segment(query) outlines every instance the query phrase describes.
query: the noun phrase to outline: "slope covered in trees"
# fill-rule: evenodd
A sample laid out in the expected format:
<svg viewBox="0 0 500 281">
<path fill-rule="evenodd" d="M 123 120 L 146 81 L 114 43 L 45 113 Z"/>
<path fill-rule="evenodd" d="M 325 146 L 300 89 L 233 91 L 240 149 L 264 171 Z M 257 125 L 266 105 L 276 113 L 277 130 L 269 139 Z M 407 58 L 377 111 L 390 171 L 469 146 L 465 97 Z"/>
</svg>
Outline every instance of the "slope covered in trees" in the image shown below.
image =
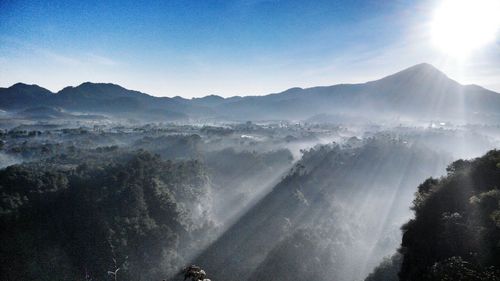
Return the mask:
<svg viewBox="0 0 500 281">
<path fill-rule="evenodd" d="M 160 280 L 172 274 L 186 262 L 193 250 L 204 245 L 214 229 L 209 216 L 209 202 L 210 198 L 207 177 L 201 164 L 197 161 L 165 161 L 146 152 L 131 153 L 109 153 L 93 161 L 90 154 L 86 158 L 90 161 L 71 167 L 70 160 L 64 165 L 58 165 L 47 162 L 12 166 L 0 171 L 0 217 L 2 228 L 0 234 L 1 245 L 0 270 L 2 280 L 83 280 L 88 277 L 94 280 L 105 280 L 109 277 L 107 272 L 119 269 L 119 280 Z"/>
<path fill-rule="evenodd" d="M 118 280 L 177 280 L 179 269 L 192 262 L 202 266 L 213 280 L 360 280 L 368 276 L 368 281 L 397 280 L 402 263 L 406 280 L 461 280 L 449 272 L 485 279 L 496 274 L 496 269 L 490 267 L 498 256 L 495 251 L 498 204 L 497 184 L 498 152 L 490 153 L 487 160 L 459 161 L 449 167 L 447 178 L 429 180 L 422 184 L 415 202 L 417 218 L 407 226 L 403 250 L 369 273 L 384 257 L 393 253 L 401 244 L 401 227 L 412 215 L 410 208 L 417 185 L 430 176 L 442 176 L 450 161 L 496 145 L 487 135 L 460 129 L 425 129 L 398 127 L 364 132 L 362 138 L 354 137 L 351 131 L 336 127 L 296 124 L 260 125 L 249 123 L 220 127 L 170 125 L 67 127 L 40 123 L 0 131 L 1 152 L 22 164 L 12 166 L 10 161 L 0 163 L 7 168 L 0 169 L 0 280 L 107 280 L 117 268 Z M 462 241 L 477 243 L 460 250 Z M 309 146 L 322 140 L 328 144 Z M 475 127 L 487 131 L 491 127 Z M 463 237 L 455 241 L 450 236 Z"/>
<path fill-rule="evenodd" d="M 398 226 L 409 218 L 408 207 L 411 201 L 414 186 L 430 174 L 439 174 L 440 169 L 444 170 L 446 157 L 412 144 L 386 136 L 378 136 L 364 140 L 352 141 L 344 146 L 335 144 L 319 146 L 303 152 L 302 158 L 294 167 L 273 189 L 267 196 L 245 214 L 242 218 L 196 259 L 196 263 L 203 264 L 216 280 L 328 280 L 349 280 L 365 277 L 364 272 L 371 269 L 380 259 L 398 246 Z"/>
<path fill-rule="evenodd" d="M 390 257 L 386 257 L 367 277 L 364 281 L 399 281 L 399 276 L 398 276 L 402 261 L 402 256 L 399 252 Z"/>
<path fill-rule="evenodd" d="M 429 179 L 419 186 L 414 203 L 415 218 L 403 226 L 403 236 L 401 252 L 404 256 L 400 274 L 400 280 L 500 280 L 500 189 L 500 151 L 494 150 L 481 157 L 471 161 L 461 160 L 452 163 L 448 168 L 448 176 L 439 180 Z"/>
<path fill-rule="evenodd" d="M 180 134 L 166 129 L 146 126 L 131 129 L 118 127 L 105 131 L 79 128 L 36 131 L 13 129 L 0 134 L 3 152 L 10 156 L 17 156 L 21 164 L 10 166 L 5 162 L 1 163 L 7 167 L 0 170 L 0 253 L 0 280 L 9 280 L 109 280 L 108 272 L 118 270 L 118 280 L 160 280 L 173 276 L 216 237 L 221 229 L 262 193 L 268 191 L 269 179 L 279 176 L 292 165 L 293 157 L 288 149 L 249 150 L 246 144 L 234 144 L 227 138 L 211 146 L 210 141 L 219 137 L 194 134 Z M 241 140 L 237 134 L 234 140 Z M 193 131 L 192 126 L 185 131 Z"/>
</svg>

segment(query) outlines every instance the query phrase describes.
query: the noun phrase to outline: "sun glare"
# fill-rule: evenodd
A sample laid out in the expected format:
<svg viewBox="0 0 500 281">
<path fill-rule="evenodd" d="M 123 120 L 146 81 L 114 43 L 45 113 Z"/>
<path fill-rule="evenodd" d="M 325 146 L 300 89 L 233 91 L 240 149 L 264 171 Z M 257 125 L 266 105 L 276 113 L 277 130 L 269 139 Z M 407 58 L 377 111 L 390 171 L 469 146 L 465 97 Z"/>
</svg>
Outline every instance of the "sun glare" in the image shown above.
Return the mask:
<svg viewBox="0 0 500 281">
<path fill-rule="evenodd" d="M 494 41 L 498 32 L 500 25 L 500 0 L 443 0 L 436 10 L 431 24 L 432 40 L 434 45 L 450 56 L 462 58 L 470 54 L 475 50 L 488 44 Z"/>
</svg>

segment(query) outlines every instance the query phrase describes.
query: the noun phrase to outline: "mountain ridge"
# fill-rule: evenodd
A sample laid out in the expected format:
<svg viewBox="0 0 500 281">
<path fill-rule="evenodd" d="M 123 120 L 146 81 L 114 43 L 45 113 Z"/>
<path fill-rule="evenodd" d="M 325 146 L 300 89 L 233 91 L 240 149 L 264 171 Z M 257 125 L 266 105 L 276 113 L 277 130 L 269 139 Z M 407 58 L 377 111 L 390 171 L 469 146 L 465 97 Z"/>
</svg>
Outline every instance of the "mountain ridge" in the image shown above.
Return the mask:
<svg viewBox="0 0 500 281">
<path fill-rule="evenodd" d="M 258 96 L 241 96 L 223 97 L 215 95 L 208 95 L 204 97 L 187 99 L 182 97 L 156 97 L 143 92 L 127 89 L 117 84 L 85 82 L 77 86 L 68 86 L 55 93 L 37 85 L 17 83 L 7 88 L 0 88 L 0 108 L 6 110 L 21 110 L 37 105 L 62 107 L 66 110 L 122 116 L 130 116 L 141 119 L 149 115 L 148 119 L 165 118 L 170 120 L 215 118 L 225 120 L 305 120 L 319 114 L 355 115 L 369 120 L 375 117 L 384 119 L 416 118 L 425 119 L 446 119 L 455 120 L 459 118 L 472 121 L 493 117 L 500 121 L 499 111 L 500 107 L 500 94 L 476 85 L 463 85 L 448 77 L 445 73 L 428 63 L 421 63 L 384 77 L 363 83 L 320 86 L 306 88 L 294 87 L 281 92 Z"/>
<path fill-rule="evenodd" d="M 82 86 L 91 85 L 95 86 L 99 85 L 114 86 L 129 91 L 145 94 L 152 97 L 159 98 L 177 99 L 180 98 L 186 100 L 197 100 L 212 97 L 219 97 L 225 100 L 235 98 L 259 97 L 283 94 L 291 91 L 304 90 L 308 90 L 320 88 L 326 88 L 338 86 L 342 86 L 363 85 L 382 80 L 388 78 L 410 71 L 420 70 L 422 68 L 432 69 L 451 80 L 456 81 L 450 78 L 443 72 L 432 65 L 433 64 L 425 63 L 420 63 L 404 69 L 395 73 L 384 76 L 381 78 L 359 83 L 340 83 L 336 84 L 307 87 L 291 87 L 280 92 L 261 95 L 251 95 L 243 96 L 237 95 L 225 97 L 214 94 L 210 94 L 199 97 L 185 98 L 181 96 L 167 97 L 169 96 L 155 96 L 136 90 L 129 89 L 117 84 L 113 83 L 95 82 L 87 81 L 75 86 L 67 86 L 58 91 L 54 92 L 36 84 L 29 84 L 21 82 L 18 82 L 8 87 L 0 87 L 0 89 L 5 89 L 14 88 L 21 85 L 24 86 L 37 87 L 53 94 L 58 94 L 67 89 L 74 89 Z M 476 84 L 467 84 L 461 86 L 474 86 L 479 87 L 485 90 L 497 93 L 497 92 Z"/>
</svg>

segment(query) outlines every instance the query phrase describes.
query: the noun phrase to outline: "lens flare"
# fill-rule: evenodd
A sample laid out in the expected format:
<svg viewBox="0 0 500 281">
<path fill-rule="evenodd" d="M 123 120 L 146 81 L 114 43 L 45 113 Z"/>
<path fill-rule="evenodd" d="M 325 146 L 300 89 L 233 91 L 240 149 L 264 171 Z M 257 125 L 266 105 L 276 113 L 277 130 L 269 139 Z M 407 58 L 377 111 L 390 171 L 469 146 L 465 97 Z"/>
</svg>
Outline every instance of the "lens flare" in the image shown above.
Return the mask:
<svg viewBox="0 0 500 281">
<path fill-rule="evenodd" d="M 498 33 L 500 26 L 500 17 L 498 14 L 500 11 L 500 1 L 496 0 L 444 0 L 438 7 L 435 12 L 434 17 L 431 23 L 432 41 L 434 45 L 450 56 L 462 58 L 469 55 L 474 51 L 494 41 Z"/>
</svg>

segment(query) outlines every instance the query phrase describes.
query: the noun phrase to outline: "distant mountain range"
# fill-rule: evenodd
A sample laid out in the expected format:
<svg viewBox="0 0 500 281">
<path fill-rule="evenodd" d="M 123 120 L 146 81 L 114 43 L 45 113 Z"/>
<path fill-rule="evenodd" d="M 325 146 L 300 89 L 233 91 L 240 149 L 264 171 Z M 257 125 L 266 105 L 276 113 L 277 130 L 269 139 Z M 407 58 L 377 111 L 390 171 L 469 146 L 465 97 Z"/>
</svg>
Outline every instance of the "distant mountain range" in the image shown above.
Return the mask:
<svg viewBox="0 0 500 281">
<path fill-rule="evenodd" d="M 0 110 L 19 112 L 42 106 L 57 108 L 68 113 L 79 113 L 108 116 L 112 117 L 162 121 L 212 119 L 245 121 L 250 120 L 299 120 L 320 121 L 350 120 L 355 121 L 396 120 L 439 120 L 477 122 L 500 122 L 500 94 L 475 85 L 461 85 L 431 65 L 419 64 L 378 80 L 360 84 L 344 84 L 307 88 L 292 88 L 280 93 L 258 96 L 234 97 L 228 98 L 212 95 L 201 98 L 185 99 L 181 97 L 156 97 L 140 92 L 126 89 L 118 85 L 112 84 L 86 82 L 76 87 L 67 87 L 56 93 L 38 86 L 19 83 L 7 88 L 0 88 Z"/>
</svg>

